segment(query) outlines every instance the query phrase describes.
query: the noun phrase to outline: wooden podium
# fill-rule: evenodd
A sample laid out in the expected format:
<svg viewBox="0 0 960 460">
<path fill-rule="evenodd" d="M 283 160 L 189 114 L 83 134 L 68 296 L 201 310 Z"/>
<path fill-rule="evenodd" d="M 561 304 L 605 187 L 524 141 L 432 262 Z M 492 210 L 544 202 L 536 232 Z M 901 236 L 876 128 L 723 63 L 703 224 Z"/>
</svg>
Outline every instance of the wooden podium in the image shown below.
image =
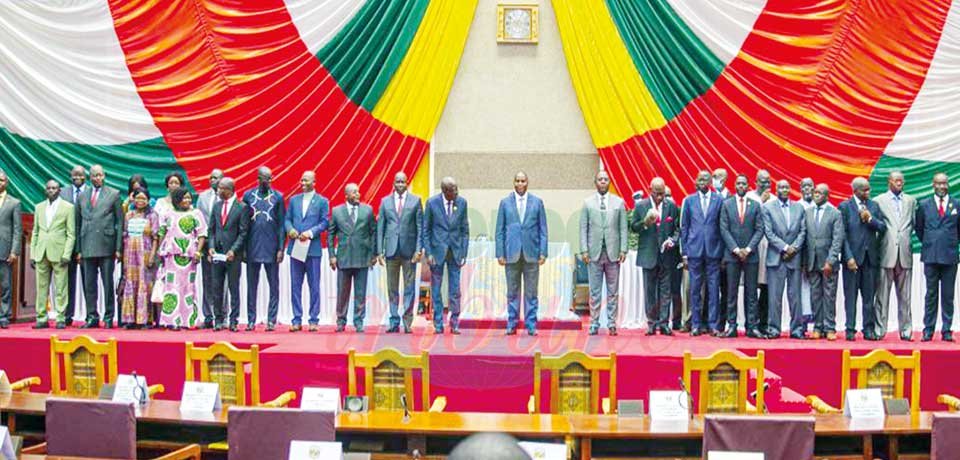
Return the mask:
<svg viewBox="0 0 960 460">
<path fill-rule="evenodd" d="M 29 263 L 31 255 L 30 246 L 34 216 L 27 214 L 23 214 L 23 231 L 21 237 L 21 255 L 12 268 L 13 276 L 12 311 L 12 322 L 19 322 L 36 321 L 36 308 L 35 304 L 36 294 L 35 274 Z"/>
</svg>

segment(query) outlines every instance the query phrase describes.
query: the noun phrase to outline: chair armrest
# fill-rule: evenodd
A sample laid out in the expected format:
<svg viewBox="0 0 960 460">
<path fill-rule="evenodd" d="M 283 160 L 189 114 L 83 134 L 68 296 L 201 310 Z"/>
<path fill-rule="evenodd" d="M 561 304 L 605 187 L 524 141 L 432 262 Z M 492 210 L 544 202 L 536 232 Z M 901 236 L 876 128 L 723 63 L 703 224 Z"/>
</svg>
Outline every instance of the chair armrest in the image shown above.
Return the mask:
<svg viewBox="0 0 960 460">
<path fill-rule="evenodd" d="M 297 396 L 294 391 L 288 391 L 283 393 L 275 399 L 271 401 L 261 403 L 259 406 L 262 407 L 269 407 L 276 408 L 287 407 L 291 401 L 295 400 Z"/>
<path fill-rule="evenodd" d="M 31 386 L 37 385 L 41 385 L 41 380 L 38 376 L 34 376 L 11 383 L 11 391 L 22 391 L 29 392 Z"/>
<path fill-rule="evenodd" d="M 937 401 L 947 406 L 950 412 L 954 412 L 960 410 L 960 398 L 958 398 L 948 394 L 941 394 L 937 396 Z"/>
<path fill-rule="evenodd" d="M 759 413 L 756 406 L 749 401 L 745 401 L 745 412 L 748 414 L 752 414 L 754 415 Z"/>
<path fill-rule="evenodd" d="M 208 450 L 226 452 L 228 451 L 228 441 L 221 441 L 219 442 L 212 443 L 207 446 Z"/>
<path fill-rule="evenodd" d="M 151 385 L 147 387 L 148 394 L 151 398 L 152 400 L 155 395 L 164 393 L 165 389 L 165 388 L 163 384 L 154 384 L 156 385 Z"/>
<path fill-rule="evenodd" d="M 48 443 L 45 442 L 32 446 L 24 448 L 21 451 L 22 454 L 45 455 L 47 451 L 47 444 Z"/>
<path fill-rule="evenodd" d="M 201 460 L 201 449 L 199 445 L 195 444 L 192 444 L 177 450 L 156 458 L 155 460 Z"/>
<path fill-rule="evenodd" d="M 535 397 L 534 395 L 530 395 L 527 405 L 527 412 L 528 414 L 532 414 L 536 413 L 535 402 Z"/>
<path fill-rule="evenodd" d="M 610 398 L 602 398 L 601 401 L 601 409 L 603 414 L 608 415 L 613 413 L 611 406 L 611 402 Z"/>
<path fill-rule="evenodd" d="M 434 401 L 428 411 L 431 412 L 443 412 L 447 404 L 447 398 L 444 396 L 438 396 Z"/>
<path fill-rule="evenodd" d="M 807 403 L 818 413 L 822 414 L 835 413 L 841 413 L 842 411 L 824 402 L 819 396 L 811 395 L 806 398 Z"/>
</svg>

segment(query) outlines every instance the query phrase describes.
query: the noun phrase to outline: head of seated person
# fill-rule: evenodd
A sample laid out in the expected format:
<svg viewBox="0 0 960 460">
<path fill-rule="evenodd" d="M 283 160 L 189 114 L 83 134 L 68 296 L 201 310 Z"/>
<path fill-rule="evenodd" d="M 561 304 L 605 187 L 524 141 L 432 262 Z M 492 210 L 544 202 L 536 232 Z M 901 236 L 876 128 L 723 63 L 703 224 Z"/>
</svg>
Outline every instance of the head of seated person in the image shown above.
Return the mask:
<svg viewBox="0 0 960 460">
<path fill-rule="evenodd" d="M 501 433 L 478 433 L 470 436 L 459 443 L 449 455 L 448 460 L 531 460 L 527 454 L 518 444 L 515 438 L 509 435 Z"/>
</svg>

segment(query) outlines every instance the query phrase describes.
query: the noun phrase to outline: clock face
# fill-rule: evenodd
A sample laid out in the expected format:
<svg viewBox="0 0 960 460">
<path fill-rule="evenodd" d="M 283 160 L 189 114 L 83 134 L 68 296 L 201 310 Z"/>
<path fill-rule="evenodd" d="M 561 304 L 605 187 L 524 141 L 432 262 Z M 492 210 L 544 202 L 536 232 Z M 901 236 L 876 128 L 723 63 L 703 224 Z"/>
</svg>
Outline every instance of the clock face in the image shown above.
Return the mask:
<svg viewBox="0 0 960 460">
<path fill-rule="evenodd" d="M 517 8 L 510 8 L 504 10 L 504 32 L 507 39 L 529 39 L 531 36 L 531 12 L 529 9 Z"/>
</svg>

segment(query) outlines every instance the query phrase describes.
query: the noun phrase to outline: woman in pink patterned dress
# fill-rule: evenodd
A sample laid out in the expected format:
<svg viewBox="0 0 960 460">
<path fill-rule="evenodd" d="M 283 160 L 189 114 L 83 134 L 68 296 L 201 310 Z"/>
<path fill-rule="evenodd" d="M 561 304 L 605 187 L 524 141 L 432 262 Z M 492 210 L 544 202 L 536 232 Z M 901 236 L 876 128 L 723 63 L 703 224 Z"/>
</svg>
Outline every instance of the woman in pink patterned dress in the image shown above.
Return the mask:
<svg viewBox="0 0 960 460">
<path fill-rule="evenodd" d="M 163 283 L 163 300 L 161 304 L 160 324 L 174 330 L 195 327 L 198 318 L 196 288 L 196 278 L 197 268 L 202 256 L 201 251 L 207 235 L 207 222 L 198 209 L 192 207 L 192 197 L 187 189 L 182 187 L 174 190 L 171 194 L 172 209 L 163 215 L 159 235 L 162 241 L 158 253 L 163 261 L 157 282 Z"/>
<path fill-rule="evenodd" d="M 139 187 L 131 191 L 132 201 L 129 205 L 130 209 L 125 213 L 123 245 L 123 275 L 121 310 L 121 320 L 125 329 L 144 328 L 150 321 L 150 298 L 154 280 L 154 268 L 157 246 L 158 216 L 149 205 L 150 196 L 147 189 Z"/>
</svg>

